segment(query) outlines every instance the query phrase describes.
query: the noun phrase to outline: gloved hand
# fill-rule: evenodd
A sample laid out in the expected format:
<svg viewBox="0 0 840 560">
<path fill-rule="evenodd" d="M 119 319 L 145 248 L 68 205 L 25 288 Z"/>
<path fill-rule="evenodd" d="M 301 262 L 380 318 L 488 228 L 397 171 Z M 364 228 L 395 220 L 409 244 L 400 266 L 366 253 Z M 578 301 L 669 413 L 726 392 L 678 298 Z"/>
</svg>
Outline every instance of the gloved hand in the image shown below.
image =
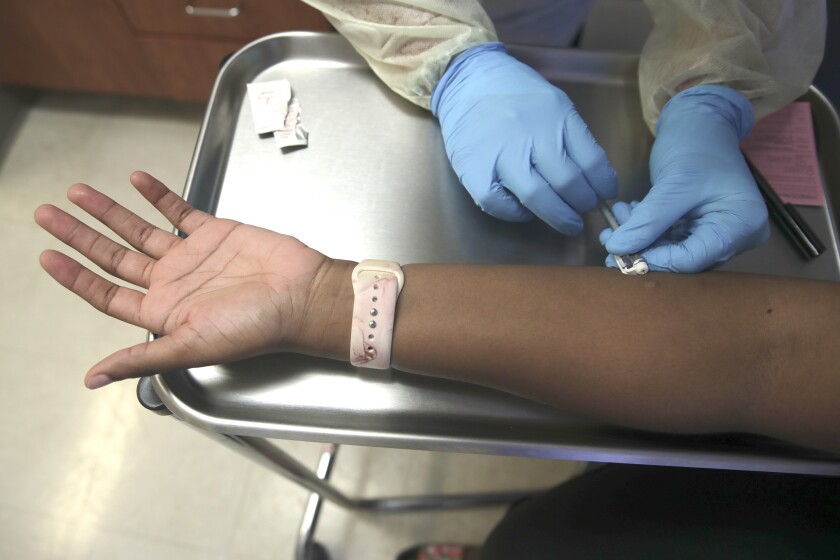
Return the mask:
<svg viewBox="0 0 840 560">
<path fill-rule="evenodd" d="M 613 232 L 607 229 L 601 233 L 601 241 L 611 255 L 637 253 L 645 257 L 651 269 L 679 272 L 696 272 L 722 264 L 735 255 L 762 244 L 770 237 L 767 208 L 740 150 L 740 142 L 752 129 L 754 118 L 752 106 L 742 94 L 726 86 L 703 85 L 690 88 L 674 96 L 664 107 L 657 121 L 657 136 L 652 149 L 649 165 L 652 188 L 641 202 L 632 206 L 620 203 L 612 207 L 621 226 Z M 613 259 L 607 258 L 607 266 L 616 266 Z"/>
<path fill-rule="evenodd" d="M 476 46 L 460 54 L 451 64 L 435 88 L 431 100 L 432 113 L 439 119 L 447 155 L 459 179 L 482 210 L 497 218 L 509 221 L 528 221 L 535 215 L 562 233 L 575 234 L 582 232 L 583 221 L 579 213 L 591 210 L 599 198 L 613 198 L 617 192 L 616 176 L 604 152 L 592 136 L 567 95 L 549 83 L 534 70 L 508 55 L 502 43 L 495 42 Z"/>
</svg>

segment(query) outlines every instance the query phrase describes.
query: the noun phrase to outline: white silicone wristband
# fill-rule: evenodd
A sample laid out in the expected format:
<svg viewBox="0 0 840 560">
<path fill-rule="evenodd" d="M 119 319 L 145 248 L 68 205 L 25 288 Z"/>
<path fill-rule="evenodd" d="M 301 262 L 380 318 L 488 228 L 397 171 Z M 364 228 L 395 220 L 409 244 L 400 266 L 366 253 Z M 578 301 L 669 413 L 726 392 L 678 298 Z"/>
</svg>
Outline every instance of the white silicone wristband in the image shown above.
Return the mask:
<svg viewBox="0 0 840 560">
<path fill-rule="evenodd" d="M 354 292 L 354 303 L 351 336 L 350 361 L 355 366 L 378 369 L 388 369 L 390 365 L 391 348 L 397 299 L 404 283 L 404 276 L 399 264 L 391 261 L 364 260 L 355 267 L 352 276 L 352 281 Z"/>
</svg>

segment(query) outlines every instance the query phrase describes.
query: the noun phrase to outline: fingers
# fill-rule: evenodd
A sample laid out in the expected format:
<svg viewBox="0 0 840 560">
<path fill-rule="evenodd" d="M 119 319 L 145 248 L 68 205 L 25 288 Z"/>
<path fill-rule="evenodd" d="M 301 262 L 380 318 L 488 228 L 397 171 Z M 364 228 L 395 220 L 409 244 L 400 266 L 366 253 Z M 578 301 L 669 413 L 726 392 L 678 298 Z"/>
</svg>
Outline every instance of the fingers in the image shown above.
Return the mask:
<svg viewBox="0 0 840 560">
<path fill-rule="evenodd" d="M 159 181 L 147 173 L 140 171 L 135 171 L 130 177 L 130 182 L 142 195 L 160 211 L 169 222 L 179 230 L 189 235 L 207 221 L 212 220 L 213 216 L 194 208 Z"/>
<path fill-rule="evenodd" d="M 757 226 L 749 228 L 749 234 L 744 235 L 744 223 L 749 219 L 735 210 L 725 212 L 710 212 L 700 217 L 676 222 L 667 231 L 641 252 L 652 271 L 668 271 L 682 273 L 694 273 L 720 266 L 739 253 L 762 244 L 769 236 L 768 227 L 759 220 Z M 612 210 L 619 224 L 626 224 L 642 204 L 635 201 L 629 204 L 621 202 L 614 203 Z M 600 233 L 600 242 L 608 247 L 615 234 L 612 230 L 606 229 Z M 614 260 L 608 257 L 606 262 L 607 266 L 616 266 Z"/>
<path fill-rule="evenodd" d="M 563 140 L 562 145 L 569 156 L 580 170 L 591 188 L 601 199 L 610 199 L 617 196 L 617 180 L 615 171 L 610 164 L 606 154 L 592 135 L 584 121 L 575 109 L 567 115 L 563 129 Z M 593 208 L 594 204 L 587 209 Z"/>
<path fill-rule="evenodd" d="M 140 318 L 140 310 L 143 297 L 142 293 L 132 289 L 119 286 L 97 275 L 76 261 L 57 251 L 47 250 L 40 255 L 40 263 L 44 270 L 60 284 L 86 301 L 96 309 L 110 316 L 133 325 L 152 330 L 151 325 L 143 324 Z"/>
<path fill-rule="evenodd" d="M 658 244 L 643 253 L 650 268 L 655 271 L 667 271 L 681 273 L 697 273 L 725 262 L 733 255 L 727 254 L 727 248 L 723 241 L 709 224 L 703 224 L 692 235 L 679 242 Z"/>
<path fill-rule="evenodd" d="M 535 167 L 539 164 L 541 154 L 533 153 L 530 144 L 522 146 L 511 146 L 500 154 L 496 163 L 496 172 L 500 181 L 516 196 L 521 204 L 553 228 L 566 235 L 575 235 L 581 233 L 584 221 L 567 200 L 558 194 Z M 584 181 L 584 188 L 580 189 L 574 184 L 569 190 L 588 192 L 594 205 L 595 197 Z M 566 176 L 574 181 L 574 171 Z M 556 153 L 551 153 L 549 157 L 556 159 Z M 582 180 L 578 173 L 577 179 Z"/>
<path fill-rule="evenodd" d="M 496 163 L 496 172 L 501 183 L 516 197 L 523 206 L 555 229 L 567 235 L 579 234 L 583 228 L 583 221 L 580 214 L 594 208 L 599 198 L 613 198 L 617 191 L 617 180 L 604 152 L 591 135 L 586 126 L 576 111 L 571 111 L 558 137 L 537 136 L 532 143 L 519 146 L 509 146 L 499 154 Z"/>
<path fill-rule="evenodd" d="M 664 187 L 658 189 L 656 185 L 643 200 L 633 208 L 631 213 L 605 244 L 606 248 L 611 254 L 622 255 L 637 253 L 649 247 L 664 233 L 679 220 L 690 210 L 693 201 L 668 195 L 668 189 Z M 617 210 L 614 205 L 613 210 Z"/>
<path fill-rule="evenodd" d="M 494 181 L 490 186 L 489 190 L 482 191 L 480 195 L 475 196 L 474 199 L 481 209 L 488 214 L 502 220 L 513 222 L 526 222 L 533 219 L 534 214 L 520 202 L 518 198 L 511 193 L 500 181 Z"/>
<path fill-rule="evenodd" d="M 535 145 L 531 158 L 530 164 L 543 180 L 548 188 L 552 191 L 577 213 L 589 212 L 597 204 L 598 196 L 576 163 L 564 154 L 561 147 L 555 145 Z"/>
<path fill-rule="evenodd" d="M 510 188 L 519 199 L 521 203 L 543 221 L 558 231 L 566 235 L 577 235 L 583 230 L 583 221 L 580 215 L 555 192 L 551 187 L 529 164 L 525 168 L 524 164 L 512 169 L 510 165 L 500 162 L 499 174 L 502 182 Z"/>
<path fill-rule="evenodd" d="M 656 244 L 643 253 L 652 269 L 667 270 L 675 272 L 693 273 L 720 266 L 739 253 L 758 246 L 765 242 L 769 236 L 769 227 L 758 227 L 745 235 L 743 230 L 744 218 L 735 212 L 712 212 L 698 219 L 688 228 L 687 235 L 676 236 L 668 235 L 664 241 Z"/>
<path fill-rule="evenodd" d="M 172 247 L 180 241 L 180 237 L 156 227 L 120 205 L 102 193 L 84 184 L 75 184 L 68 190 L 68 199 L 89 214 L 108 227 L 135 248 L 156 259 L 162 258 Z"/>
<path fill-rule="evenodd" d="M 640 202 L 635 200 L 628 203 L 619 200 L 610 207 L 616 220 L 620 225 L 624 224 L 629 218 L 632 212 L 638 205 Z"/>
<path fill-rule="evenodd" d="M 92 261 L 110 274 L 126 281 L 145 288 L 149 287 L 150 277 L 155 261 L 148 256 L 129 250 L 88 226 L 69 214 L 51 205 L 42 205 L 35 211 L 35 220 L 42 228 Z M 48 262 L 58 262 L 52 256 Z M 85 192 L 84 198 L 89 198 Z"/>
<path fill-rule="evenodd" d="M 619 201 L 612 205 L 611 209 L 614 217 L 619 224 L 623 224 L 629 217 L 631 210 L 637 206 L 638 202 L 634 201 L 629 204 Z M 601 245 L 606 245 L 609 240 L 612 236 L 614 231 L 610 226 L 600 231 L 599 238 Z M 605 260 L 605 265 L 609 268 L 619 268 L 614 255 L 608 254 Z"/>
<path fill-rule="evenodd" d="M 702 221 L 694 226 L 690 234 L 682 239 L 658 243 L 643 253 L 651 269 L 657 271 L 666 271 L 682 273 L 695 273 L 724 264 L 736 253 L 730 240 L 721 232 L 716 224 L 706 221 Z"/>
<path fill-rule="evenodd" d="M 689 273 L 702 270 L 712 264 L 705 264 L 703 268 L 695 269 L 695 265 L 692 261 L 694 253 L 702 249 L 703 244 L 700 238 L 690 241 L 690 234 L 676 236 L 674 231 L 667 233 L 669 226 L 664 234 L 642 248 L 624 253 L 609 253 L 605 260 L 605 266 L 612 268 L 619 268 L 613 255 L 639 252 L 644 257 L 651 271 L 665 271 Z M 614 245 L 611 241 L 619 230 L 628 223 L 641 204 L 638 200 L 627 203 L 619 201 L 612 205 L 612 213 L 621 227 L 614 231 L 610 228 L 603 230 L 599 236 L 600 243 L 608 249 Z M 705 263 L 706 259 L 700 259 L 700 264 Z"/>
<path fill-rule="evenodd" d="M 452 162 L 461 182 L 475 202 L 484 212 L 499 219 L 512 222 L 524 222 L 533 218 L 533 214 L 521 205 L 518 199 L 514 196 L 500 183 L 493 167 L 485 165 L 476 165 L 472 160 L 455 158 Z"/>
</svg>

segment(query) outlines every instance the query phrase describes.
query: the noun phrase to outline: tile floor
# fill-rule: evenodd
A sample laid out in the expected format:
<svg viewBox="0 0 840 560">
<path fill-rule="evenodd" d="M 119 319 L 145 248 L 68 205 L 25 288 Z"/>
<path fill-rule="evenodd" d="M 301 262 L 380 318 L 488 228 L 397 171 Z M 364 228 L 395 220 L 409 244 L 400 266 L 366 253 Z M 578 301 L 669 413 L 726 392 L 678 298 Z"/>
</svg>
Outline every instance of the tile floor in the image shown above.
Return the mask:
<svg viewBox="0 0 840 560">
<path fill-rule="evenodd" d="M 85 391 L 81 378 L 88 367 L 113 350 L 142 341 L 145 333 L 101 315 L 53 282 L 38 266 L 39 251 L 60 245 L 35 225 L 31 217 L 36 205 L 47 201 L 69 209 L 63 192 L 77 180 L 94 185 L 158 225 L 166 225 L 133 192 L 126 179 L 133 169 L 146 169 L 178 190 L 183 186 L 203 112 L 202 106 L 125 98 L 43 92 L 20 112 L 20 126 L 5 130 L 7 151 L 0 150 L 0 252 L 6 264 L 1 267 L 0 371 L 5 386 L 0 399 L 0 559 L 290 559 L 307 492 L 169 418 L 153 415 L 136 403 L 134 382 L 119 383 L 97 392 Z M 546 487 L 568 477 L 582 466 L 576 463 L 346 447 L 341 449 L 333 479 L 346 493 L 367 495 Z M 388 560 L 407 545 L 432 540 L 480 542 L 501 515 L 500 509 L 378 517 L 354 514 L 327 505 L 317 533 L 336 559 Z M 282 447 L 307 464 L 316 465 L 320 445 L 282 441 Z"/>
</svg>

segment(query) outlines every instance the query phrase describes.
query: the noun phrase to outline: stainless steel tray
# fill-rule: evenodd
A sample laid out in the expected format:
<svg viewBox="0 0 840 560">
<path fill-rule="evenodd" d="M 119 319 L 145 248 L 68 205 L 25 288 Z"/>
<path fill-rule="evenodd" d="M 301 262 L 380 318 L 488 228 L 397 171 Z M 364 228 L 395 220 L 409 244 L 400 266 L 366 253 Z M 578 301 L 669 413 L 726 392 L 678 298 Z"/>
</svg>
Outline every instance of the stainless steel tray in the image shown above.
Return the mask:
<svg viewBox="0 0 840 560">
<path fill-rule="evenodd" d="M 334 34 L 295 33 L 270 36 L 248 45 L 229 60 L 220 73 L 200 133 L 186 187 L 186 197 L 195 207 L 292 235 L 332 257 L 349 259 L 376 258 L 413 262 L 551 263 L 569 265 L 602 265 L 605 255 L 596 237 L 605 224 L 597 213 L 588 214 L 583 235 L 567 239 L 540 223 L 510 224 L 488 217 L 475 206 L 449 167 L 435 119 L 384 87 L 344 39 Z M 273 355 L 230 364 L 158 375 L 152 386 L 174 415 L 197 427 L 220 433 L 391 447 L 586 460 L 840 474 L 839 458 L 745 435 L 673 436 L 628 430 L 572 416 L 526 400 L 486 388 L 394 371 L 391 375 L 361 374 L 347 364 L 292 355 Z M 511 48 L 511 52 L 569 93 L 618 172 L 622 199 L 641 198 L 648 187 L 647 159 L 652 140 L 641 119 L 636 82 L 636 56 L 536 48 Z M 830 253 L 805 263 L 776 229 L 767 245 L 731 261 L 725 269 L 840 280 L 840 260 L 832 214 L 837 215 L 840 193 L 829 195 L 833 208 L 802 208 L 804 218 L 831 247 Z M 272 140 L 254 134 L 245 83 L 288 78 L 303 107 L 303 121 L 311 133 L 309 148 L 281 154 Z M 814 90 L 804 97 L 812 101 L 827 185 L 840 185 L 840 125 L 830 105 Z"/>
</svg>

